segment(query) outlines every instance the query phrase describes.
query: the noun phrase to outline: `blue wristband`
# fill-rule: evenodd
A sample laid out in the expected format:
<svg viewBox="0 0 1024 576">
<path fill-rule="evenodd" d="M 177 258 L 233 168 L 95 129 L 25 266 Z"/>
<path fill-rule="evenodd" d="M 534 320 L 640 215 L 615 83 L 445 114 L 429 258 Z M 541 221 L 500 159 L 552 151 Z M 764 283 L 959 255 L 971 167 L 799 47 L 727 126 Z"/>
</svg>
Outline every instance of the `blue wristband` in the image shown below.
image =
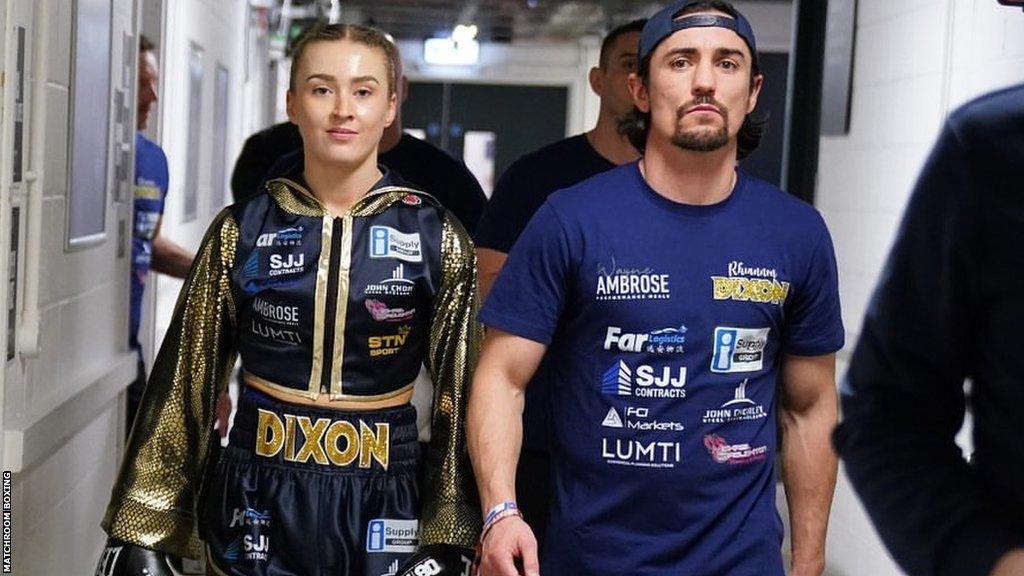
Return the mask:
<svg viewBox="0 0 1024 576">
<path fill-rule="evenodd" d="M 483 525 L 486 526 L 490 524 L 498 514 L 510 510 L 519 510 L 515 501 L 503 501 L 489 510 L 484 518 Z"/>
</svg>

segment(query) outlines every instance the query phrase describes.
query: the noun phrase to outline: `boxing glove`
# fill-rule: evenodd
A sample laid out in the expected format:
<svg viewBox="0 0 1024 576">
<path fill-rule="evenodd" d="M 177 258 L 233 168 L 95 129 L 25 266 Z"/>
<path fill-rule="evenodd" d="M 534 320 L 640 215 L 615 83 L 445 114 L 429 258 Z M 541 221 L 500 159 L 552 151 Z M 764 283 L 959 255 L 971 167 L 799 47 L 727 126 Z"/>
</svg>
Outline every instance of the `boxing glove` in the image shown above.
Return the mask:
<svg viewBox="0 0 1024 576">
<path fill-rule="evenodd" d="M 436 544 L 422 548 L 407 561 L 398 571 L 396 576 L 470 576 L 475 554 L 473 550 L 446 544 Z"/>
<path fill-rule="evenodd" d="M 188 576 L 203 573 L 200 563 L 183 560 L 160 551 L 156 551 L 124 542 L 110 537 L 100 559 L 94 576 Z"/>
</svg>

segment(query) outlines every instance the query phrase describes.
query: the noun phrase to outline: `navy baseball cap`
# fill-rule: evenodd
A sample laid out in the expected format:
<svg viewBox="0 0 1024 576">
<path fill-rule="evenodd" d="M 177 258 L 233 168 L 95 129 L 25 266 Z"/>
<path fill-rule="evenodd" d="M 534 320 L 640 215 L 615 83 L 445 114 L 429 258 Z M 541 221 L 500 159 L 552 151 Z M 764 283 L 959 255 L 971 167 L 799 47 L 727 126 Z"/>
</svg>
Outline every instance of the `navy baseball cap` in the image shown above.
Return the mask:
<svg viewBox="0 0 1024 576">
<path fill-rule="evenodd" d="M 684 0 L 672 3 L 658 12 L 648 20 L 641 33 L 638 53 L 639 61 L 647 58 L 664 39 L 679 30 L 696 27 L 718 27 L 732 30 L 744 40 L 751 52 L 752 57 L 757 58 L 756 43 L 752 27 L 747 19 L 737 11 L 735 17 L 726 16 L 715 14 L 695 14 L 679 17 L 680 12 L 692 5 L 699 3 L 703 0 Z"/>
</svg>

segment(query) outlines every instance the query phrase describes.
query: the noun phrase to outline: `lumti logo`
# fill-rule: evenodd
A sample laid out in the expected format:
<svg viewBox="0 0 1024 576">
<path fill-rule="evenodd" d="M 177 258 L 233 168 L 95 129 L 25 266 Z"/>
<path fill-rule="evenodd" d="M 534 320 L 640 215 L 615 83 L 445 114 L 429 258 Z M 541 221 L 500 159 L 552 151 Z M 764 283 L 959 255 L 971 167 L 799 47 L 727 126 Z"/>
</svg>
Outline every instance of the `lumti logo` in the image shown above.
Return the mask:
<svg viewBox="0 0 1024 576">
<path fill-rule="evenodd" d="M 393 258 L 410 262 L 422 262 L 422 255 L 421 237 L 419 233 L 405 233 L 387 226 L 371 226 L 370 233 L 370 258 Z"/>
<path fill-rule="evenodd" d="M 770 328 L 759 328 L 715 327 L 713 339 L 713 353 L 710 371 L 718 373 L 736 373 L 758 371 L 763 369 L 764 355 Z"/>
<path fill-rule="evenodd" d="M 419 543 L 419 521 L 403 519 L 375 519 L 368 522 L 366 542 L 366 551 L 372 553 L 414 553 Z"/>
</svg>

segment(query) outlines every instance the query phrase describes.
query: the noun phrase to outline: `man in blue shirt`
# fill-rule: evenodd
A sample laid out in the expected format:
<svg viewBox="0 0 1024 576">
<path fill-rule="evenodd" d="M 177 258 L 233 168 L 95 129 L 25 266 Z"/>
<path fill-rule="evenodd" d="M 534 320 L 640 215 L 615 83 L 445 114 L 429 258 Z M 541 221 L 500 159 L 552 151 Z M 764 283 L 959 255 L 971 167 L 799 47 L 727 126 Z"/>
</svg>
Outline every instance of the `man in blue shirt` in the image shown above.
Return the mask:
<svg viewBox="0 0 1024 576">
<path fill-rule="evenodd" d="M 606 172 L 549 197 L 516 243 L 480 315 L 489 330 L 477 371 L 469 409 L 468 438 L 485 512 L 481 574 L 517 575 L 517 561 L 527 575 L 626 574 L 708 576 L 783 576 L 782 525 L 775 504 L 775 461 L 780 458 L 788 498 L 793 549 L 791 575 L 820 575 L 824 567 L 825 534 L 837 467 L 828 436 L 838 417 L 833 358 L 844 342 L 832 242 L 821 216 L 810 206 L 736 169 L 738 155 L 756 146 L 760 129 L 749 120 L 762 84 L 753 32 L 745 18 L 725 1 L 676 2 L 648 20 L 640 37 L 638 73 L 629 79 L 639 123 L 631 133 L 644 155 L 641 160 Z M 551 419 L 555 498 L 540 565 L 532 532 L 517 513 L 514 473 L 520 441 L 524 387 L 546 351 L 551 369 Z"/>
<path fill-rule="evenodd" d="M 178 278 L 185 278 L 191 265 L 194 255 L 160 234 L 161 223 L 169 180 L 167 160 L 163 150 L 141 133 L 148 125 L 152 109 L 158 98 L 157 86 L 159 71 L 154 43 L 145 36 L 140 36 L 139 55 L 136 152 L 132 249 L 129 346 L 138 353 L 139 369 L 137 377 L 128 390 L 127 429 L 129 433 L 146 381 L 146 371 L 142 359 L 141 345 L 138 339 L 143 295 L 150 269 Z"/>
</svg>

